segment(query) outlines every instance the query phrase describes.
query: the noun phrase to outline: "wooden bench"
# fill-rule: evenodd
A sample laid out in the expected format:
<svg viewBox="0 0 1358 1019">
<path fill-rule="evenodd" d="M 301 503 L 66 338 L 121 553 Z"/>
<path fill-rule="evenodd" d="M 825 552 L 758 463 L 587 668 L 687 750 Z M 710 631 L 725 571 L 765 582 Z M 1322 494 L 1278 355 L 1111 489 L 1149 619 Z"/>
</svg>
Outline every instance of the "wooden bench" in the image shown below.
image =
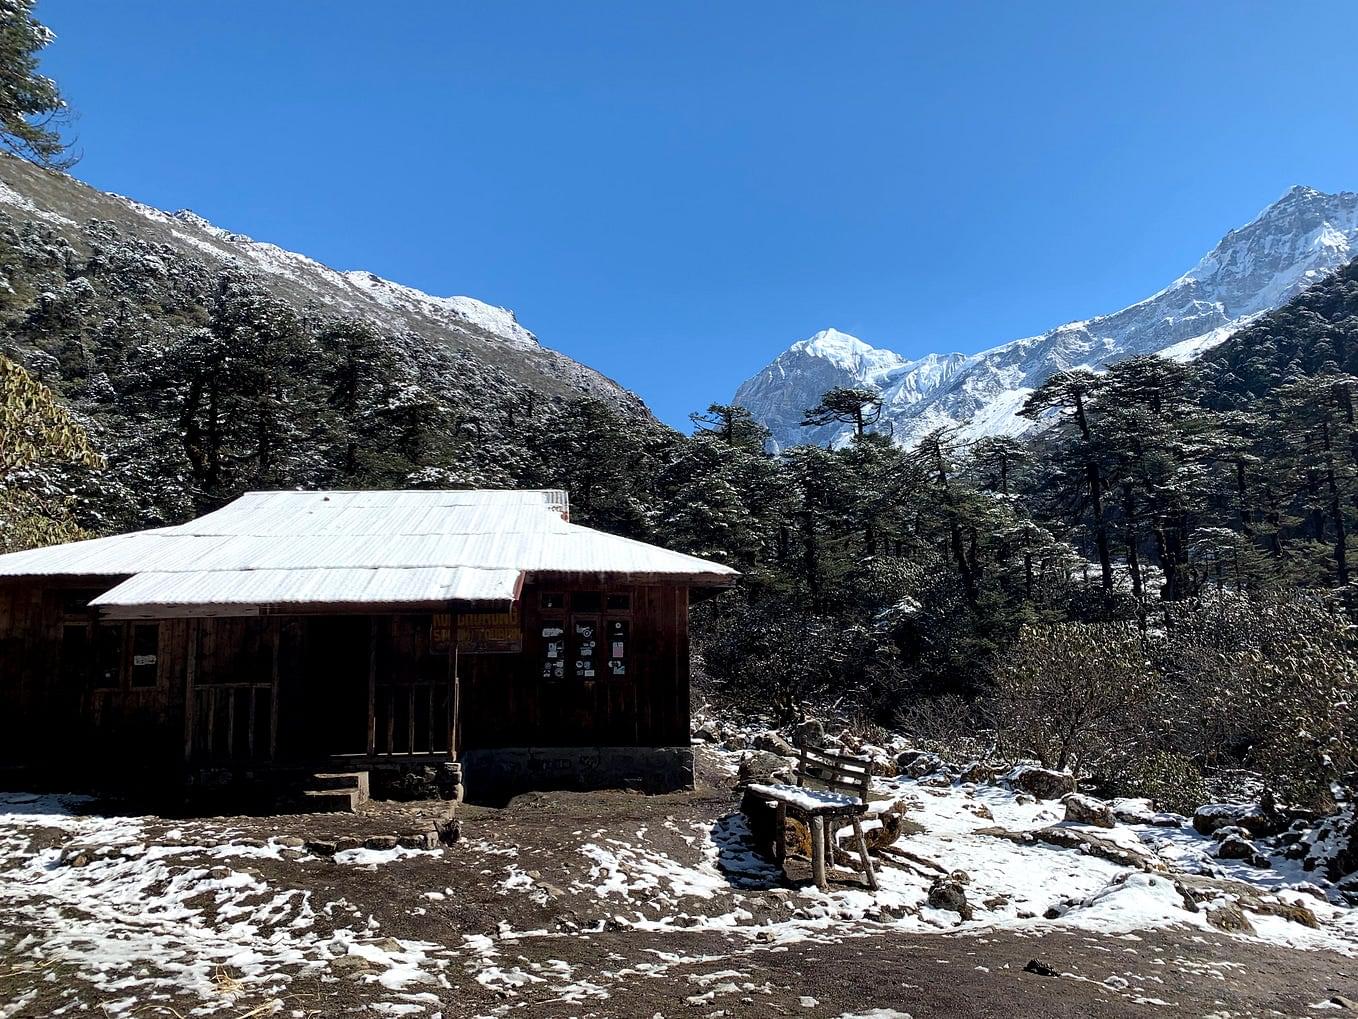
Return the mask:
<svg viewBox="0 0 1358 1019">
<path fill-rule="evenodd" d="M 774 857 L 781 865 L 786 857 L 786 819 L 789 814 L 806 824 L 810 833 L 812 872 L 816 884 L 822 891 L 828 888 L 827 866 L 833 866 L 836 832 L 846 819 L 851 824 L 868 886 L 875 891 L 878 885 L 862 827 L 862 818 L 867 813 L 871 778 L 867 762 L 862 759 L 802 746 L 793 786 L 782 783 L 750 784 L 749 793 L 771 802 L 776 808 Z"/>
</svg>

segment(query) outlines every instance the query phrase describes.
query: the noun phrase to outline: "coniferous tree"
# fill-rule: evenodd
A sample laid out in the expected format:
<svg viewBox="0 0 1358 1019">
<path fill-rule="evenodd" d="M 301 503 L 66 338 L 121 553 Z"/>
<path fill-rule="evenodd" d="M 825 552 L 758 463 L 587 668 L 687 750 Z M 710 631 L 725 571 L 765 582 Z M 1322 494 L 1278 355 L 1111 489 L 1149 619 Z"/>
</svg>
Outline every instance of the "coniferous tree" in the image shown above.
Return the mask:
<svg viewBox="0 0 1358 1019">
<path fill-rule="evenodd" d="M 879 421 L 882 409 L 882 397 L 874 390 L 858 387 L 836 387 L 826 392 L 815 406 L 806 411 L 802 424 L 809 427 L 817 427 L 833 423 L 853 424 L 855 436 L 862 437 L 867 427 Z"/>
<path fill-rule="evenodd" d="M 38 54 L 53 40 L 53 33 L 33 17 L 34 0 L 0 0 L 0 74 L 4 82 L 0 90 L 0 144 L 14 155 L 49 168 L 70 167 L 75 161 L 59 129 L 69 116 L 68 107 L 55 82 L 38 72 Z"/>
</svg>

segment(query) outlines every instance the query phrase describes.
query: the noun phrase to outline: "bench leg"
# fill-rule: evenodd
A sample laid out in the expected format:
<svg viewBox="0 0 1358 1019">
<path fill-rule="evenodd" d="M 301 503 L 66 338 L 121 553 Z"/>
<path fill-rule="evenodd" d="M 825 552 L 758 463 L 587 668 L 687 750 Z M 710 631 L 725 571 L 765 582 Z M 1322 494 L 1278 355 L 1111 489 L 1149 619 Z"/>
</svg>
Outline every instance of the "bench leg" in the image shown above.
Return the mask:
<svg viewBox="0 0 1358 1019">
<path fill-rule="evenodd" d="M 810 821 L 813 878 L 818 888 L 823 891 L 828 890 L 825 855 L 825 819 L 821 816 L 813 816 Z"/>
<path fill-rule="evenodd" d="M 878 888 L 878 884 L 873 866 L 866 842 L 860 819 L 854 816 L 853 823 L 854 833 L 869 888 L 875 892 Z"/>
<path fill-rule="evenodd" d="M 828 871 L 833 871 L 836 863 L 835 851 L 837 846 L 836 835 L 839 825 L 838 820 L 832 815 L 825 817 L 825 828 L 824 832 L 825 842 L 825 852 Z"/>
<path fill-rule="evenodd" d="M 776 807 L 775 816 L 774 859 L 780 866 L 784 863 L 786 856 L 786 804 L 778 803 Z"/>
</svg>

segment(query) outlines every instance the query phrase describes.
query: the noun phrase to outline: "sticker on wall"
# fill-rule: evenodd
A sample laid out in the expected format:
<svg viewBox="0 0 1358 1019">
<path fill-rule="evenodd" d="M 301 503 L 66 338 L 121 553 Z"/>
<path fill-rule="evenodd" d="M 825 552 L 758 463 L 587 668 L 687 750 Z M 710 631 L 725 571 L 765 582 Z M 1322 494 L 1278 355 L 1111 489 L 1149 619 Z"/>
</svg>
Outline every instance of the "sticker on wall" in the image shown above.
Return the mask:
<svg viewBox="0 0 1358 1019">
<path fill-rule="evenodd" d="M 622 676 L 626 675 L 626 665 L 624 661 L 615 659 L 609 661 L 609 668 L 611 676 Z"/>
</svg>

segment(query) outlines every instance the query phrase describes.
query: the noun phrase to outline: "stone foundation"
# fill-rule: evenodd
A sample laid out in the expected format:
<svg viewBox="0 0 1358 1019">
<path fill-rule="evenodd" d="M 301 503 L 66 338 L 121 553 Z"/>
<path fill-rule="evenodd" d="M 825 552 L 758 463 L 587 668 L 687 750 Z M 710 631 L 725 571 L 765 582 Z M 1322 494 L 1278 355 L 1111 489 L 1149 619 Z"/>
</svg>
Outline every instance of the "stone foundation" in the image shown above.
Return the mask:
<svg viewBox="0 0 1358 1019">
<path fill-rule="evenodd" d="M 694 759 L 692 747 L 521 747 L 467 750 L 460 755 L 468 798 L 476 801 L 502 799 L 527 791 L 628 789 L 651 793 L 691 789 L 694 783 Z"/>
<path fill-rule="evenodd" d="M 440 799 L 457 801 L 461 799 L 462 785 L 462 770 L 459 762 L 444 762 L 437 764 L 402 764 L 370 763 L 366 765 L 370 778 L 371 797 L 378 800 L 411 801 Z"/>
</svg>

